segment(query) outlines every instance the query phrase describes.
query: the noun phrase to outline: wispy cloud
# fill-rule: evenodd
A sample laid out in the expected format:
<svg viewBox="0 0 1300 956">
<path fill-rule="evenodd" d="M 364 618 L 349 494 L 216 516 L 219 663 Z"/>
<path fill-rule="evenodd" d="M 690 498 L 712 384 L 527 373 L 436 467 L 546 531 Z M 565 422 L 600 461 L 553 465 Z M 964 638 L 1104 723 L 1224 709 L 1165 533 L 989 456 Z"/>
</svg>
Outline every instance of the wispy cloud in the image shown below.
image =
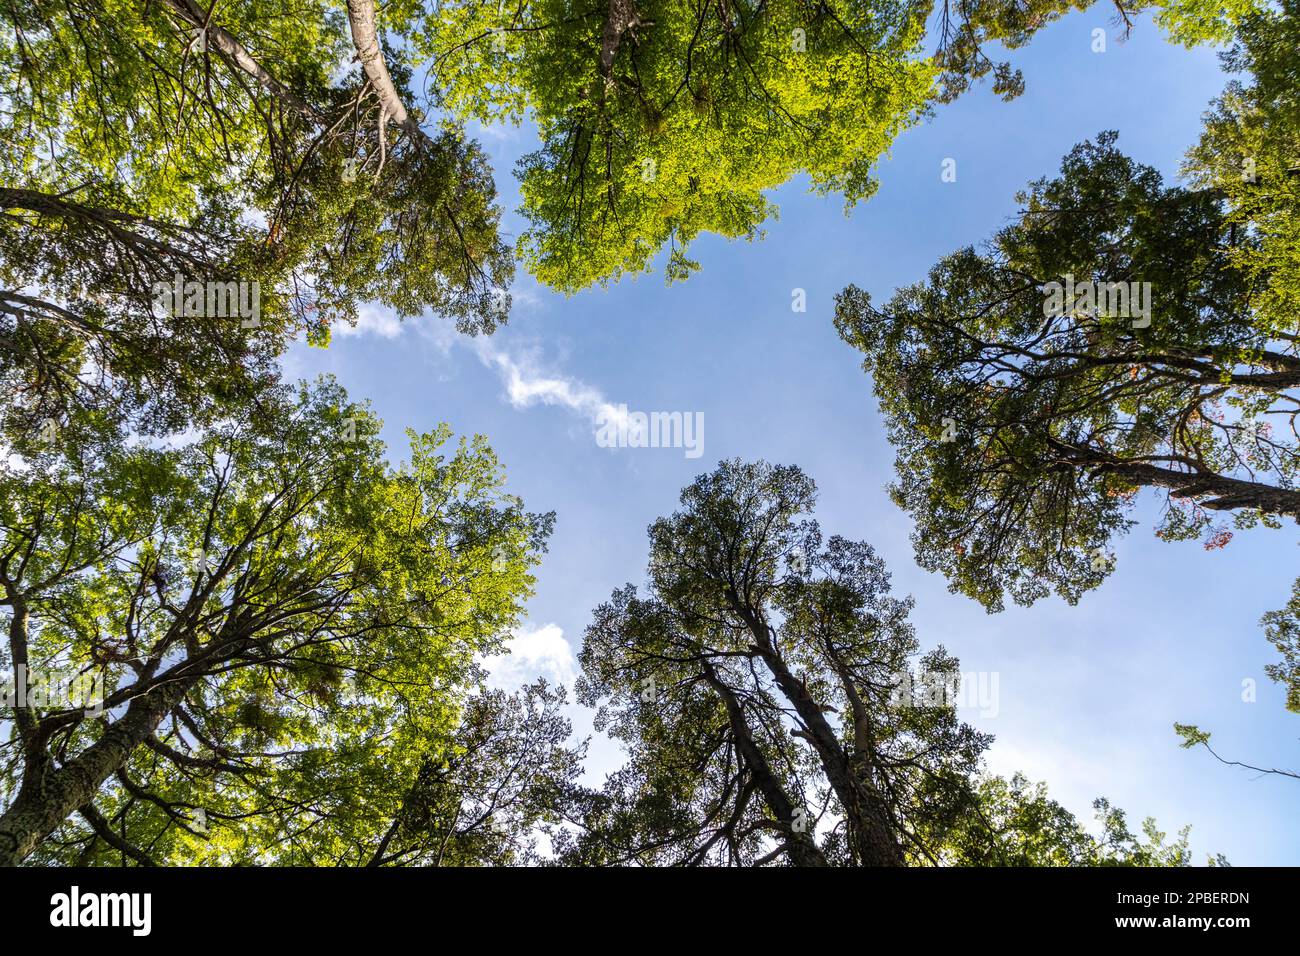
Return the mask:
<svg viewBox="0 0 1300 956">
<path fill-rule="evenodd" d="M 432 313 L 402 320 L 391 308 L 374 303 L 363 303 L 358 308 L 356 325 L 341 322 L 334 326 L 333 333 L 341 337 L 359 337 L 371 335 L 391 340 L 403 335 L 407 326 L 445 351 L 458 342 L 466 344 L 476 341 L 474 337 L 458 332 L 451 321 Z M 531 277 L 526 276 L 516 280 L 509 291 L 512 316 L 534 313 L 544 309 L 546 304 L 541 288 Z"/>
<path fill-rule="evenodd" d="M 595 424 L 616 419 L 622 414 L 619 407 L 608 401 L 599 390 L 576 379 L 541 371 L 531 359 L 504 351 L 481 339 L 476 349 L 483 363 L 497 370 L 505 387 L 507 398 L 514 408 L 523 409 L 540 404 L 565 408 Z"/>
</svg>

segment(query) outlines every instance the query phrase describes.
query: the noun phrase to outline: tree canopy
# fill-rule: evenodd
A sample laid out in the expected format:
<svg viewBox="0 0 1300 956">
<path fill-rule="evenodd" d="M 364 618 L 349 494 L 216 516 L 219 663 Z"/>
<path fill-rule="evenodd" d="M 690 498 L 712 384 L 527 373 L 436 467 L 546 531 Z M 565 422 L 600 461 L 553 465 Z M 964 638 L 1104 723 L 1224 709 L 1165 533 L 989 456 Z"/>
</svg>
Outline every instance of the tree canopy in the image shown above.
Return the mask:
<svg viewBox="0 0 1300 956">
<path fill-rule="evenodd" d="M 1164 186 L 1157 172 L 1123 157 L 1108 133 L 1067 156 L 1060 178 L 1036 182 L 1025 195 L 1020 219 L 997 235 L 985 253 L 969 247 L 942 259 L 925 282 L 900 290 L 883 309 L 875 309 L 868 294 L 852 286 L 839 296 L 836 322 L 844 338 L 863 351 L 899 457 L 893 496 L 919 522 L 914 537 L 922 566 L 947 573 L 956 588 L 998 610 L 1005 594 L 1027 604 L 1053 590 L 1072 601 L 1103 578 L 1111 562 L 1095 560 L 1113 535 L 1130 527 L 1134 493 L 1143 486 L 1164 489 L 1168 503 L 1160 533 L 1182 539 L 1211 530 L 1211 546 L 1224 540 L 1214 515 L 1235 512 L 1242 525 L 1300 515 L 1295 443 L 1288 440 L 1300 371 L 1294 343 L 1262 327 L 1256 311 L 1257 285 L 1232 265 L 1231 249 L 1255 240 L 1228 222 L 1218 193 Z M 1045 287 L 1072 276 L 1077 301 L 1056 309 Z M 1093 291 L 1114 283 L 1124 302 L 1093 301 Z M 1135 315 L 1136 284 L 1149 287 L 1148 316 Z"/>
<path fill-rule="evenodd" d="M 941 856 L 945 865 L 1042 867 L 1059 866 L 1189 866 L 1193 858 L 1188 846 L 1190 828 L 1183 827 L 1171 843 L 1152 817 L 1142 821 L 1140 835 L 1131 831 L 1125 812 L 1099 797 L 1093 804 L 1097 826 L 1091 831 L 1080 823 L 1075 816 L 1049 796 L 1045 784 L 1032 784 L 1020 774 L 1008 779 L 990 776 L 977 782 L 975 810 L 961 818 L 943 835 Z M 1209 858 L 1208 865 L 1229 865 L 1221 854 Z"/>
<path fill-rule="evenodd" d="M 558 2 L 507 4 L 499 14 L 491 3 L 437 4 L 422 48 L 450 109 L 484 120 L 532 116 L 542 143 L 519 164 L 523 210 L 530 226 L 519 241 L 523 261 L 541 281 L 570 293 L 598 281 L 644 272 L 662 247 L 669 248 L 669 278 L 683 278 L 698 266 L 685 251 L 701 231 L 752 239 L 774 210 L 764 192 L 805 171 L 817 189 L 843 191 L 850 202 L 870 195 L 870 168 L 898 134 L 915 120 L 933 80 L 933 68 L 912 56 L 921 37 L 924 15 L 908 4 L 888 2 L 778 3 L 641 3 L 619 0 L 585 9 Z"/>
</svg>

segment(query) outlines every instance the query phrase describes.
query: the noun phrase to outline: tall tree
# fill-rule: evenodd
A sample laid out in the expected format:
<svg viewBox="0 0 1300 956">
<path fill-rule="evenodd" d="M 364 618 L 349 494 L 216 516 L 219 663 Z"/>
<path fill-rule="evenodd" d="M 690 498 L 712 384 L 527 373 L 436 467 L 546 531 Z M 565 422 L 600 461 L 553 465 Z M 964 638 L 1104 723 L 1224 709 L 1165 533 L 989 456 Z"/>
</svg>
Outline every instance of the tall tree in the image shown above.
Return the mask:
<svg viewBox="0 0 1300 956">
<path fill-rule="evenodd" d="M 866 293 L 852 286 L 840 295 L 836 322 L 845 339 L 863 351 L 899 454 L 894 498 L 918 519 L 917 553 L 924 566 L 946 572 L 956 588 L 997 609 L 1006 593 L 1027 604 L 1053 589 L 1072 602 L 1111 568 L 1102 550 L 1112 535 L 1130 527 L 1134 493 L 1145 486 L 1163 490 L 1168 505 L 1159 533 L 1165 538 L 1190 538 L 1210 530 L 1207 547 L 1221 547 L 1232 535 L 1213 515 L 1234 512 L 1239 527 L 1300 517 L 1295 426 L 1300 378 L 1295 319 L 1282 329 L 1278 313 L 1256 307 L 1275 275 L 1253 276 L 1236 267 L 1237 250 L 1263 241 L 1229 220 L 1221 192 L 1164 187 L 1157 173 L 1122 156 L 1109 133 L 1071 153 L 1058 179 L 1033 184 L 1018 222 L 999 233 L 986 254 L 967 248 L 940 261 L 927 282 L 899 291 L 884 309 L 875 309 Z M 1058 307 L 1065 281 L 1072 281 L 1076 300 Z"/>
<path fill-rule="evenodd" d="M 1241 525 L 1300 517 L 1296 443 L 1288 438 L 1297 417 L 1300 363 L 1293 334 L 1262 321 L 1255 306 L 1260 284 L 1234 267 L 1233 249 L 1259 240 L 1229 222 L 1219 193 L 1164 186 L 1158 173 L 1123 156 L 1108 133 L 1067 156 L 1059 178 L 1033 184 L 1017 221 L 997 234 L 986 253 L 967 248 L 940 260 L 926 281 L 902 290 L 881 310 L 856 286 L 839 295 L 836 323 L 844 338 L 863 352 L 898 455 L 893 497 L 918 521 L 914 540 L 922 566 L 948 574 L 955 588 L 998 610 L 1006 593 L 1025 605 L 1053 589 L 1070 601 L 1100 582 L 1112 564 L 1103 550 L 1111 536 L 1130 527 L 1134 493 L 1144 486 L 1163 490 L 1168 506 L 1159 532 L 1166 538 L 1190 538 L 1210 529 L 1209 547 L 1221 546 L 1230 534 L 1213 516 L 1233 512 Z M 1060 302 L 1072 281 L 1075 302 Z"/>
<path fill-rule="evenodd" d="M 1111 865 L 1187 865 L 1187 833 L 1168 846 L 1152 820 L 1144 824 L 1145 841 L 1129 832 L 1123 812 L 1096 801 L 1103 836 L 1094 837 L 1040 785 L 980 775 L 981 756 L 992 739 L 956 719 L 960 665 L 940 647 L 918 656 L 918 642 L 907 619 L 913 602 L 889 595 L 889 575 L 868 544 L 823 537 L 812 513 L 816 486 L 797 468 L 730 461 L 682 491 L 682 510 L 652 524 L 647 597 L 629 584 L 596 610 L 581 653 L 578 700 L 598 708 L 595 725 L 625 746 L 628 761 L 597 791 L 571 791 L 572 824 L 555 833 L 560 862 L 571 865 Z"/>
<path fill-rule="evenodd" d="M 95 837 L 137 861 L 176 841 L 196 840 L 185 852 L 210 862 L 253 862 L 278 855 L 316 863 L 345 856 L 368 825 L 375 845 L 401 798 L 454 727 L 479 654 L 492 652 L 518 620 L 551 517 L 531 515 L 501 489 L 500 467 L 481 439 L 444 452 L 448 429 L 412 436 L 410 462 L 396 469 L 386 464 L 377 421 L 330 383 L 292 394 L 284 390 L 179 448 L 69 440 L 25 462 L 7 462 L 0 477 L 0 603 L 9 636 L 3 662 L 36 674 L 81 672 L 99 675 L 105 692 L 99 707 L 20 705 L 0 753 L 0 863 L 18 863 L 38 849 L 66 862 L 52 833 L 83 851 Z M 72 837 L 60 827 L 75 813 L 87 824 Z"/>
<path fill-rule="evenodd" d="M 589 802 L 583 831 L 565 848 L 571 859 L 589 862 L 755 865 L 778 859 L 797 865 L 898 865 L 930 854 L 919 831 L 938 828 L 970 798 L 969 779 L 989 738 L 957 720 L 950 693 L 958 663 L 938 648 L 916 662 L 917 641 L 906 619 L 912 603 L 889 596 L 888 574 L 870 546 L 833 537 L 826 543 L 810 514 L 815 500 L 815 484 L 797 468 L 727 462 L 683 491 L 681 511 L 652 524 L 648 598 L 629 585 L 598 609 L 583 646 L 579 701 L 599 707 L 597 724 L 629 748 L 629 762 Z M 914 682 L 933 696 L 903 693 Z"/>
</svg>

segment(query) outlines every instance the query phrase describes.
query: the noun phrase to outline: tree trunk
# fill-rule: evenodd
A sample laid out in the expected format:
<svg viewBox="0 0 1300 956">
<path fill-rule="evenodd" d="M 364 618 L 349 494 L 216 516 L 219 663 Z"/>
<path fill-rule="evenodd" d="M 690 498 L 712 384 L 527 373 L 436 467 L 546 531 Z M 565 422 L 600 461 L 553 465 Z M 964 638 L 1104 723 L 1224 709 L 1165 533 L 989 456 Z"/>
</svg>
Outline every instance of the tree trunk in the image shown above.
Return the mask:
<svg viewBox="0 0 1300 956">
<path fill-rule="evenodd" d="M 605 80 L 607 85 L 611 82 L 613 65 L 622 37 L 626 32 L 642 24 L 634 0 L 609 0 L 608 11 L 603 30 L 600 60 L 600 74 Z"/>
<path fill-rule="evenodd" d="M 746 623 L 763 659 L 782 692 L 795 708 L 808 730 L 800 735 L 810 742 L 818 754 L 828 781 L 834 790 L 846 815 L 850 841 L 862 866 L 902 866 L 904 861 L 888 810 L 866 771 L 865 755 L 858 755 L 860 759 L 852 760 L 819 706 L 802 683 L 793 675 L 777 652 L 766 624 L 753 613 L 737 604 L 736 609 Z"/>
<path fill-rule="evenodd" d="M 793 826 L 795 809 L 792 801 L 781 786 L 762 752 L 756 744 L 738 701 L 729 687 L 718 677 L 715 668 L 706 660 L 702 664 L 705 678 L 723 700 L 738 750 L 773 815 L 784 830 L 789 858 L 796 867 L 827 867 L 828 863 L 809 832 L 797 832 Z"/>
<path fill-rule="evenodd" d="M 192 0 L 162 0 L 163 4 L 196 29 L 202 29 L 207 40 L 227 62 L 254 79 L 261 86 L 295 111 L 313 121 L 321 119 L 318 112 L 267 71 L 234 36 L 220 26 L 210 22 L 208 12 Z"/>
<path fill-rule="evenodd" d="M 377 93 L 384 116 L 391 119 L 417 140 L 427 140 L 427 136 L 407 111 L 387 69 L 377 31 L 377 16 L 373 0 L 347 0 L 348 18 L 354 45 L 366 76 Z M 383 128 L 381 121 L 381 137 Z"/>
<path fill-rule="evenodd" d="M 25 766 L 23 781 L 16 798 L 0 818 L 0 865 L 13 866 L 20 863 L 69 816 L 90 803 L 104 780 L 125 765 L 132 752 L 154 732 L 166 714 L 178 704 L 195 679 L 179 677 L 160 684 L 131 702 L 125 715 L 109 727 L 102 737 L 78 756 L 61 767 L 54 767 L 48 755 L 43 752 L 38 760 Z"/>
</svg>

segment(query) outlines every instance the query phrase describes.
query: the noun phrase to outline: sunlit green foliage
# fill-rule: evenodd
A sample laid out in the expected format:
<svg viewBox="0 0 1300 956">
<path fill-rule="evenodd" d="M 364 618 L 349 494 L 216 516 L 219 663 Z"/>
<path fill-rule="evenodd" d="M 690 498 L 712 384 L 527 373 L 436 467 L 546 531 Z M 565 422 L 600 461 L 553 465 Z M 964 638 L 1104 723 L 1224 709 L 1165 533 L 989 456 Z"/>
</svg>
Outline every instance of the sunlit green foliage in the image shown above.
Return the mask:
<svg viewBox="0 0 1300 956">
<path fill-rule="evenodd" d="M 480 656 L 496 650 L 519 616 L 551 518 L 531 515 L 503 490 L 500 466 L 481 438 L 449 448 L 447 428 L 411 437 L 410 460 L 396 468 L 386 464 L 377 421 L 329 382 L 298 393 L 268 394 L 245 414 L 175 449 L 68 443 L 5 469 L 0 477 L 0 580 L 12 638 L 2 663 L 104 674 L 108 698 L 103 718 L 69 711 L 19 712 L 17 744 L 3 750 L 3 788 L 10 801 L 0 821 L 0 851 L 7 862 L 21 858 L 88 803 L 135 847 L 165 860 L 209 862 L 356 862 L 357 848 L 375 845 L 426 761 L 445 758 Z M 40 852 L 70 862 L 83 852 L 114 854 L 75 818 Z M 195 824 L 202 809 L 208 833 Z"/>
<path fill-rule="evenodd" d="M 1200 188 L 1214 190 L 1224 196 L 1227 221 L 1240 233 L 1248 233 L 1254 241 L 1237 244 L 1231 250 L 1232 263 L 1261 291 L 1254 303 L 1256 322 L 1269 332 L 1294 336 L 1300 308 L 1300 81 L 1300 5 L 1290 0 L 1278 9 L 1252 17 L 1242 24 L 1236 44 L 1224 55 L 1225 67 L 1243 76 L 1232 81 L 1208 114 L 1202 140 L 1189 153 L 1184 172 Z"/>
<path fill-rule="evenodd" d="M 520 163 L 523 212 L 531 226 L 519 240 L 523 261 L 541 280 L 563 291 L 577 291 L 590 283 L 646 271 L 661 248 L 669 247 L 668 277 L 683 278 L 699 265 L 687 257 L 686 248 L 702 231 L 752 239 L 774 210 L 764 193 L 799 172 L 807 173 L 815 190 L 841 190 L 851 203 L 873 192 L 870 170 L 895 137 L 916 119 L 935 73 L 915 56 L 924 17 L 905 3 L 843 2 L 810 6 L 791 3 L 617 3 L 585 10 L 547 0 L 519 4 L 445 3 L 433 7 L 420 47 L 450 110 L 482 119 L 518 119 L 529 109 L 542 143 Z"/>
<path fill-rule="evenodd" d="M 943 835 L 940 856 L 946 865 L 1044 867 L 1067 866 L 1191 866 L 1193 858 L 1188 846 L 1190 827 L 1181 828 L 1175 841 L 1169 844 L 1153 818 L 1144 819 L 1140 837 L 1129 829 L 1126 814 L 1101 797 L 1093 803 L 1100 834 L 1093 833 L 1049 795 L 1045 784 L 1032 784 L 1020 774 L 1009 779 L 993 777 L 979 781 L 975 807 Z M 1222 855 L 1210 858 L 1209 865 L 1227 865 Z"/>
</svg>

